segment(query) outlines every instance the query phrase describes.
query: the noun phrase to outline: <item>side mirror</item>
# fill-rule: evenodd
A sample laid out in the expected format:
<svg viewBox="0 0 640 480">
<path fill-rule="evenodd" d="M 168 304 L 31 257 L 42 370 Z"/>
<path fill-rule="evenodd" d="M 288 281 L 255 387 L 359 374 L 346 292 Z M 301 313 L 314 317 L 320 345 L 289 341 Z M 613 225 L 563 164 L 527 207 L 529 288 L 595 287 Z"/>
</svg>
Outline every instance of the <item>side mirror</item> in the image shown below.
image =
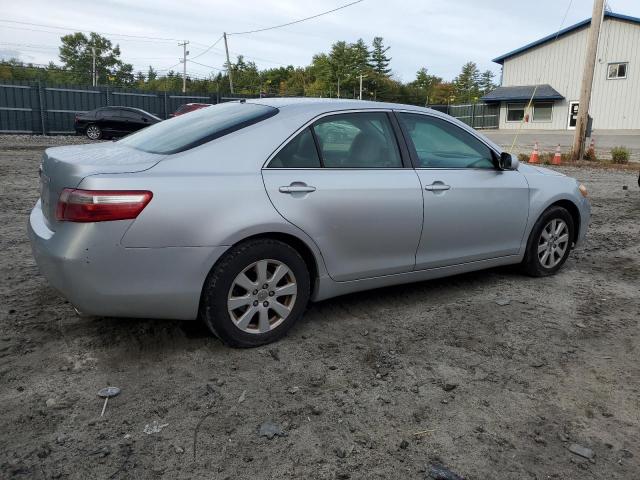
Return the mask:
<svg viewBox="0 0 640 480">
<path fill-rule="evenodd" d="M 513 158 L 510 154 L 506 152 L 502 152 L 498 160 L 498 168 L 501 170 L 515 170 L 518 168 L 519 162 L 518 160 Z"/>
</svg>

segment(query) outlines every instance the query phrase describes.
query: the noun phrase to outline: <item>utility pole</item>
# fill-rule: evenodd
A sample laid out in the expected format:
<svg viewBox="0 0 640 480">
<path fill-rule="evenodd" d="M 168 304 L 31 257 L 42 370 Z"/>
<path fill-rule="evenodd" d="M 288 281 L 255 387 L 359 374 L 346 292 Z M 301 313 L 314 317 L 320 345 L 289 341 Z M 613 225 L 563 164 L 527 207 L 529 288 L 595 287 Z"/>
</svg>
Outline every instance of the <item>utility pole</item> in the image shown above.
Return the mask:
<svg viewBox="0 0 640 480">
<path fill-rule="evenodd" d="M 227 64 L 227 70 L 229 79 L 230 91 L 231 94 L 234 94 L 234 89 L 233 85 L 232 72 L 231 64 L 230 60 L 228 47 L 227 36 L 226 32 L 223 33 L 226 54 Z"/>
<path fill-rule="evenodd" d="M 184 40 L 183 43 L 179 43 L 178 45 L 183 47 L 183 58 L 180 63 L 183 63 L 183 83 L 182 92 L 186 94 L 186 77 L 187 61 L 187 57 L 189 53 L 186 48 L 190 41 Z"/>
<path fill-rule="evenodd" d="M 96 85 L 96 52 L 95 47 L 92 47 L 92 86 L 95 87 Z"/>
<path fill-rule="evenodd" d="M 586 129 L 588 117 L 597 51 L 599 34 L 602 22 L 604 9 L 604 0 L 594 0 L 594 4 L 589 31 L 585 61 L 580 92 L 579 102 L 576 126 L 573 144 L 571 153 L 573 161 L 579 160 L 583 156 Z"/>
</svg>

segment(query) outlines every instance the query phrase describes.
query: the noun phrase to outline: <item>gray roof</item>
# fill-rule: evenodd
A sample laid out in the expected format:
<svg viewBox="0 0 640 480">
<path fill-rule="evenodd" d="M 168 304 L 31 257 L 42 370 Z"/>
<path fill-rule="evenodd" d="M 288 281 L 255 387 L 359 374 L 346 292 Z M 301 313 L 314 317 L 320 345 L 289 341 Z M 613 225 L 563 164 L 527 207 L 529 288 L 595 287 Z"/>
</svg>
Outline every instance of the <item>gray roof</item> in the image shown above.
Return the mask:
<svg viewBox="0 0 640 480">
<path fill-rule="evenodd" d="M 560 37 L 573 32 L 582 28 L 586 28 L 590 25 L 591 19 L 587 19 L 547 36 L 500 56 L 493 59 L 493 61 L 499 64 L 503 64 L 505 60 L 514 56 L 541 45 L 555 40 Z M 639 25 L 640 23 L 640 18 L 616 13 L 608 11 L 604 11 L 604 19 L 613 19 Z"/>
<path fill-rule="evenodd" d="M 548 84 L 539 84 L 541 85 L 517 86 L 513 86 L 499 87 L 482 97 L 482 100 L 486 102 L 509 101 L 524 100 L 529 101 L 534 94 L 534 100 L 560 100 L 565 98 Z"/>
</svg>

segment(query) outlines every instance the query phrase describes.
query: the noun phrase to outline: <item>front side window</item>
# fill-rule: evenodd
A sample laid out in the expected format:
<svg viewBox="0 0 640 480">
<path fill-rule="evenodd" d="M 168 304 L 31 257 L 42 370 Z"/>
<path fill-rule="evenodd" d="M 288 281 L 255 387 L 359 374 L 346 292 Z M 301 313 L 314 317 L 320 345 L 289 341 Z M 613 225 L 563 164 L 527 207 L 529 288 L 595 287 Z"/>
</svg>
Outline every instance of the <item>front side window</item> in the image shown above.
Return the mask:
<svg viewBox="0 0 640 480">
<path fill-rule="evenodd" d="M 523 121 L 526 106 L 523 102 L 522 104 L 507 104 L 507 121 L 512 122 Z"/>
<path fill-rule="evenodd" d="M 483 142 L 461 128 L 443 119 L 418 114 L 400 113 L 399 118 L 415 149 L 418 161 L 418 168 L 481 168 L 494 169 L 492 152 Z"/>
<path fill-rule="evenodd" d="M 386 113 L 382 112 L 367 112 L 365 113 L 349 113 L 329 116 L 321 119 L 313 125 L 324 167 L 329 168 L 403 168 L 398 145 L 393 129 Z"/>
<path fill-rule="evenodd" d="M 627 74 L 627 63 L 612 63 L 608 65 L 608 79 L 621 79 L 626 78 Z"/>
<path fill-rule="evenodd" d="M 118 142 L 123 144 L 149 153 L 170 154 L 181 152 L 213 140 L 266 119 L 278 113 L 278 109 L 270 106 L 248 103 L 230 102 L 198 110 L 188 115 L 178 116 L 168 120 L 162 121 L 126 137 Z"/>
<path fill-rule="evenodd" d="M 268 166 L 270 168 L 320 168 L 320 162 L 312 134 L 310 128 L 306 128 L 277 153 Z"/>
</svg>

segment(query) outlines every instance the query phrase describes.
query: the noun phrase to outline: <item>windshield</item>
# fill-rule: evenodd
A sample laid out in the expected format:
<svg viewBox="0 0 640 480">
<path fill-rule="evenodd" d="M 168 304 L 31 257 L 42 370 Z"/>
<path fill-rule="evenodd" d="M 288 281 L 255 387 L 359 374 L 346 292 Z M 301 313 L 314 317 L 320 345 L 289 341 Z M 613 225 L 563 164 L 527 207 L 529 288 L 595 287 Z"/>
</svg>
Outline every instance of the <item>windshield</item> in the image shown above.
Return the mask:
<svg viewBox="0 0 640 480">
<path fill-rule="evenodd" d="M 273 116 L 277 113 L 278 109 L 269 106 L 247 103 L 229 102 L 193 111 L 189 115 L 179 116 L 158 123 L 126 137 L 118 142 L 130 147 L 150 153 L 169 154 L 181 152 L 205 143 Z"/>
</svg>

